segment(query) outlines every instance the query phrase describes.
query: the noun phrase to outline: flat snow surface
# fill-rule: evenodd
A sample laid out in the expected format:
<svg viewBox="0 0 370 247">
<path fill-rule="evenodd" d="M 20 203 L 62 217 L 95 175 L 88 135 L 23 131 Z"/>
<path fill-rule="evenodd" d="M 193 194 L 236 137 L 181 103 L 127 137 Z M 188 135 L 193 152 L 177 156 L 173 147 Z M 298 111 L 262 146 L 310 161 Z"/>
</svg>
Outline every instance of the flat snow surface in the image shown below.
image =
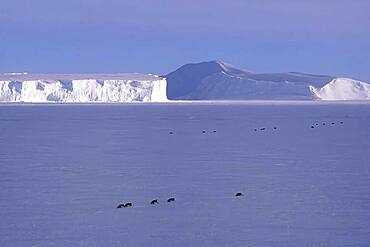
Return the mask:
<svg viewBox="0 0 370 247">
<path fill-rule="evenodd" d="M 370 246 L 370 164 L 369 160 L 370 104 L 340 104 L 308 103 L 301 104 L 249 103 L 220 103 L 215 105 L 203 104 L 141 105 L 0 105 L 0 246 L 237 246 Z M 117 204 L 131 201 L 134 207 L 116 209 Z M 148 203 L 153 199 L 159 199 L 159 205 L 152 206 Z M 241 198 L 233 197 L 236 192 L 245 193 Z M 171 203 L 164 201 L 171 196 L 177 200 Z"/>
</svg>

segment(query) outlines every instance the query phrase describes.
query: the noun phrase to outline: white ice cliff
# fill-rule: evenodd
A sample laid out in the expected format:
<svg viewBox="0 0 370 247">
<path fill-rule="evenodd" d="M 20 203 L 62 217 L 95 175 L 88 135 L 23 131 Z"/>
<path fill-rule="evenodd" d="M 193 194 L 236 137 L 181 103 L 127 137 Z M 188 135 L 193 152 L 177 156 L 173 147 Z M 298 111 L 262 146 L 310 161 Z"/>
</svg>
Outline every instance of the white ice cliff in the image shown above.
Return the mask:
<svg viewBox="0 0 370 247">
<path fill-rule="evenodd" d="M 105 74 L 65 75 L 46 74 L 42 75 L 30 74 L 13 74 L 0 74 L 0 102 L 32 102 L 37 103 L 54 102 L 77 103 L 110 102 L 163 102 L 167 101 L 166 92 L 166 79 L 153 75 L 131 74 Z"/>
</svg>

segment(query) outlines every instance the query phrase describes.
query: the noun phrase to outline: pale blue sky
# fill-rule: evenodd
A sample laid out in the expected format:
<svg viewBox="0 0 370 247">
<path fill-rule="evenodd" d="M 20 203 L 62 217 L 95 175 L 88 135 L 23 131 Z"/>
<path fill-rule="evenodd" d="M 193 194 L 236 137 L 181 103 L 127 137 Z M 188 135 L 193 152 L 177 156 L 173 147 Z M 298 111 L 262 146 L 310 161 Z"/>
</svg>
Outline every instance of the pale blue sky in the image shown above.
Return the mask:
<svg viewBox="0 0 370 247">
<path fill-rule="evenodd" d="M 259 72 L 296 71 L 346 76 L 370 82 L 370 0 L 364 0 L 211 0 L 184 1 L 168 0 L 143 0 L 139 1 L 113 0 L 0 0 L 0 72 L 15 72 L 13 71 L 74 73 L 93 72 L 142 72 L 164 74 L 185 63 L 218 59 L 248 70 Z"/>
</svg>

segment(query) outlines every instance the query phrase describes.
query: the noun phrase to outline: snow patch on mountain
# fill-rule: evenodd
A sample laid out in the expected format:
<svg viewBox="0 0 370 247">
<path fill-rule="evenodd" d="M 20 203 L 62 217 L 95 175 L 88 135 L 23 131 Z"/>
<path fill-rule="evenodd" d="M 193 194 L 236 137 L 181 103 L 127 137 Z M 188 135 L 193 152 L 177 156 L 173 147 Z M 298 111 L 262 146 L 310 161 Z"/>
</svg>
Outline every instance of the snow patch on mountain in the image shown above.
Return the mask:
<svg viewBox="0 0 370 247">
<path fill-rule="evenodd" d="M 151 75 L 129 74 L 99 75 L 24 75 L 4 74 L 0 76 L 0 102 L 32 102 L 36 103 L 54 102 L 77 103 L 106 102 L 163 102 L 167 101 L 166 92 L 166 79 Z"/>
<path fill-rule="evenodd" d="M 310 89 L 317 98 L 324 100 L 370 100 L 370 84 L 363 82 L 346 78 L 338 78 L 333 80 L 321 88 L 316 88 L 310 85 Z"/>
</svg>

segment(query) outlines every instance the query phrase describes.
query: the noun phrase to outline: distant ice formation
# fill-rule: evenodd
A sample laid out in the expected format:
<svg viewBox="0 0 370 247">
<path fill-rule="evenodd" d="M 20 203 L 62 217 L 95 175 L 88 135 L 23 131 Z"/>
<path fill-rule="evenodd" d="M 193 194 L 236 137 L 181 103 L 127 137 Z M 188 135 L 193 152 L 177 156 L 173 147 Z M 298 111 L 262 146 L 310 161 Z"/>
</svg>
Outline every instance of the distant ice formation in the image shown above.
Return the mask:
<svg viewBox="0 0 370 247">
<path fill-rule="evenodd" d="M 346 78 L 338 78 L 333 80 L 321 88 L 316 88 L 310 85 L 310 89 L 314 94 L 318 98 L 324 100 L 370 100 L 370 84 Z"/>
<path fill-rule="evenodd" d="M 29 102 L 38 103 L 53 102 L 76 103 L 111 102 L 162 102 L 167 101 L 166 92 L 166 80 L 157 76 L 152 75 L 130 74 L 118 74 L 108 75 L 102 74 L 80 75 L 39 75 L 17 74 L 12 73 L 0 75 L 0 102 Z"/>
<path fill-rule="evenodd" d="M 187 64 L 172 72 L 162 77 L 151 74 L 146 75 L 140 74 L 67 74 L 60 75 L 56 74 L 40 74 L 12 73 L 0 74 L 0 102 L 31 102 L 40 103 L 47 102 L 74 103 L 114 102 L 118 103 L 131 102 L 165 102 L 169 100 L 370 100 L 370 83 L 362 82 L 347 78 L 340 78 L 324 75 L 314 75 L 295 72 L 281 73 L 254 73 L 242 70 L 220 61 L 211 61 L 192 64 Z"/>
<path fill-rule="evenodd" d="M 8 72 L 10 73 L 5 73 L 2 75 L 12 75 L 10 76 L 19 75 L 26 75 L 29 73 L 25 72 Z"/>
<path fill-rule="evenodd" d="M 314 75 L 295 72 L 283 73 L 254 73 L 238 69 L 228 64 L 218 61 L 212 61 L 185 65 L 165 76 L 167 80 L 167 98 L 174 100 L 279 100 L 313 100 L 317 99 L 328 100 L 363 100 L 370 99 L 369 90 L 369 84 L 365 82 L 360 82 L 349 79 L 323 75 Z"/>
</svg>

